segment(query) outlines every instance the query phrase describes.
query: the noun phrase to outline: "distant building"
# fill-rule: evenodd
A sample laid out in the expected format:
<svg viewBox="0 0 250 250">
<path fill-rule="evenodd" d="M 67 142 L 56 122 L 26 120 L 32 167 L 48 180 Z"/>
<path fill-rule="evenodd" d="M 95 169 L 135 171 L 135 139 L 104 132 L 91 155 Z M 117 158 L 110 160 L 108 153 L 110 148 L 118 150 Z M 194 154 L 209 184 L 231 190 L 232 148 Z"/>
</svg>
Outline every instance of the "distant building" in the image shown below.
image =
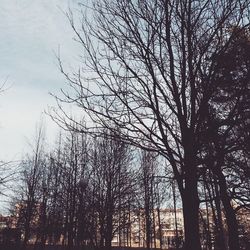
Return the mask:
<svg viewBox="0 0 250 250">
<path fill-rule="evenodd" d="M 151 215 L 151 228 L 150 233 L 151 237 L 151 248 L 160 248 L 167 249 L 173 247 L 177 245 L 181 246 L 183 242 L 184 229 L 182 209 L 178 209 L 175 213 L 173 209 L 161 209 L 159 210 L 155 209 Z M 142 210 L 136 212 L 132 212 L 131 217 L 130 223 L 127 228 L 123 229 L 115 234 L 112 241 L 112 246 L 138 247 L 146 247 L 146 227 L 145 216 Z"/>
<path fill-rule="evenodd" d="M 179 208 L 175 211 L 174 209 L 164 208 L 166 209 L 153 209 L 150 214 L 150 247 L 154 248 L 171 249 L 182 246 L 184 241 L 184 225 L 183 210 Z M 116 223 L 115 228 L 117 228 L 113 236 L 112 242 L 112 246 L 125 247 L 136 247 L 145 248 L 147 243 L 146 218 L 144 209 L 135 209 L 134 211 L 125 211 L 126 216 L 123 218 L 113 218 Z M 212 249 L 216 249 L 216 226 L 214 222 L 214 214 L 211 208 L 206 209 L 200 209 L 200 234 L 201 244 L 204 250 L 209 243 Z M 237 218 L 239 222 L 239 236 L 241 245 L 245 247 L 244 249 L 250 249 L 248 248 L 250 240 L 250 211 L 242 207 L 237 213 Z M 0 231 L 4 229 L 6 233 L 8 228 L 17 228 L 23 231 L 22 218 L 23 214 L 22 210 L 25 209 L 25 205 L 21 204 L 17 204 L 15 211 L 15 216 L 9 216 L 5 217 L 0 215 Z M 29 244 L 35 244 L 37 237 L 37 229 L 39 229 L 39 219 L 41 207 L 38 203 L 35 207 L 33 216 L 31 220 L 31 235 L 29 240 Z M 226 243 L 228 240 L 228 236 L 225 216 L 222 208 L 221 215 L 224 238 Z M 66 242 L 62 231 L 59 231 L 57 244 L 62 244 Z M 15 232 L 10 230 L 9 232 L 10 238 L 15 236 Z M 87 246 L 90 242 L 90 239 L 86 237 L 85 243 Z M 0 233 L 0 239 L 6 236 Z M 50 244 L 49 237 L 46 242 Z"/>
</svg>

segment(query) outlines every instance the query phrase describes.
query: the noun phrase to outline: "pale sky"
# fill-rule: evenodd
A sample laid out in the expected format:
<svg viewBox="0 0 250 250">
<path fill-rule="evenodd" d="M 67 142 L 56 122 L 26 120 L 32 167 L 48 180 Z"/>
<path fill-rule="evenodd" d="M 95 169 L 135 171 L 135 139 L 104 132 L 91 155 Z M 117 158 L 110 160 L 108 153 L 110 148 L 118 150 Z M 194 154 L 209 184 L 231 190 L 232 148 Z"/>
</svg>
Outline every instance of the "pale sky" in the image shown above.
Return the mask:
<svg viewBox="0 0 250 250">
<path fill-rule="evenodd" d="M 6 90 L 0 94 L 0 160 L 15 160 L 20 159 L 25 152 L 28 138 L 29 139 L 34 135 L 36 123 L 41 119 L 45 120 L 46 126 L 47 136 L 51 139 L 55 137 L 57 132 L 57 128 L 48 117 L 42 114 L 47 107 L 55 104 L 55 102 L 48 92 L 58 93 L 59 89 L 65 86 L 65 80 L 58 69 L 55 55 L 60 45 L 60 53 L 64 61 L 68 64 L 76 64 L 78 59 L 79 49 L 73 39 L 74 35 L 71 29 L 67 19 L 63 13 L 70 6 L 73 10 L 77 8 L 77 0 L 0 0 L 0 14 L 1 18 L 0 27 L 0 85 L 7 81 L 5 86 Z"/>
</svg>

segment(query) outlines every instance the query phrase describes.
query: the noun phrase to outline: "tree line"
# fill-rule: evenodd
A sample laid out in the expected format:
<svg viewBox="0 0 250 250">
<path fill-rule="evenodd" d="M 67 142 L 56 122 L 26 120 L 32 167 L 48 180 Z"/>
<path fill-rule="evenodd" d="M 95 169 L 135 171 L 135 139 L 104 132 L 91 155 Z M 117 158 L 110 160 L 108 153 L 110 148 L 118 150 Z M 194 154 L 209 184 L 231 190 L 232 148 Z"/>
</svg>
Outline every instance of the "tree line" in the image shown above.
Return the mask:
<svg viewBox="0 0 250 250">
<path fill-rule="evenodd" d="M 250 3 L 246 0 L 229 1 L 225 0 L 185 0 L 127 1 L 92 0 L 88 4 L 80 3 L 81 12 L 80 17 L 69 11 L 67 15 L 77 41 L 82 47 L 81 63 L 75 72 L 67 72 L 60 57 L 59 64 L 71 90 L 55 97 L 59 102 L 58 111 L 51 110 L 51 115 L 57 123 L 70 129 L 72 123 L 78 123 L 63 110 L 62 103 L 73 103 L 82 109 L 85 116 L 91 121 L 80 128 L 79 132 L 93 133 L 96 127 L 114 132 L 119 127 L 123 141 L 151 152 L 156 152 L 163 156 L 171 167 L 181 197 L 184 217 L 185 249 L 201 249 L 201 243 L 199 221 L 199 210 L 202 201 L 209 201 L 214 209 L 220 242 L 220 249 L 226 249 L 220 226 L 221 222 L 220 210 L 225 215 L 229 238 L 228 243 L 230 250 L 240 250 L 237 210 L 244 207 L 249 209 L 249 104 L 250 97 L 249 64 L 249 8 Z M 200 194 L 200 189 L 204 189 L 203 198 Z"/>
<path fill-rule="evenodd" d="M 163 250 L 167 245 L 163 238 L 164 230 L 174 230 L 174 237 L 172 245 L 179 249 L 183 246 L 183 227 L 177 218 L 177 214 L 181 207 L 180 195 L 176 187 L 176 181 L 171 172 L 171 167 L 160 155 L 133 147 L 122 140 L 118 128 L 115 136 L 108 131 L 102 136 L 92 136 L 72 131 L 60 134 L 54 148 L 47 150 L 44 138 L 42 126 L 38 133 L 32 149 L 23 159 L 20 165 L 19 186 L 14 198 L 12 210 L 15 226 L 22 231 L 22 248 L 24 249 L 31 244 L 37 249 L 44 249 L 46 244 L 53 245 L 62 245 L 69 249 L 86 246 L 96 249 L 111 249 L 112 241 L 116 235 L 118 239 L 117 247 L 132 247 L 135 237 L 139 237 L 139 247 L 150 249 L 159 247 Z M 221 196 L 220 185 L 211 172 L 205 172 L 201 177 L 199 183 L 200 211 L 199 216 L 199 235 L 203 249 L 228 249 L 230 233 L 228 225 L 225 221 L 226 215 Z M 237 235 L 241 249 L 247 249 L 247 243 L 249 239 L 249 226 L 245 220 L 247 213 L 243 204 L 234 203 L 238 206 L 232 206 L 238 228 Z M 167 207 L 174 215 L 174 227 L 164 220 L 164 211 Z M 237 199 L 244 200 L 247 196 L 247 191 L 242 191 Z M 140 228 L 132 228 L 136 223 Z M 230 188 L 235 188 L 233 181 Z"/>
<path fill-rule="evenodd" d="M 156 0 L 152 1 L 128 0 L 112 1 L 106 0 L 98 1 L 92 0 L 87 5 L 83 2 L 79 3 L 80 17 L 69 11 L 67 15 L 77 41 L 82 47 L 81 64 L 75 72 L 67 72 L 60 57 L 59 66 L 69 86 L 69 91 L 62 91 L 62 96 L 55 96 L 58 102 L 58 107 L 50 110 L 51 117 L 61 126 L 71 131 L 66 143 L 59 144 L 56 155 L 52 155 L 40 161 L 39 150 L 26 163 L 31 166 L 31 178 L 27 174 L 27 186 L 31 193 L 26 194 L 26 210 L 31 211 L 28 204 L 34 204 L 36 184 L 48 167 L 34 168 L 36 164 L 51 167 L 50 174 L 43 181 L 44 188 L 40 189 L 39 197 L 43 197 L 41 204 L 51 203 L 55 209 L 62 209 L 61 213 L 53 212 L 52 220 L 62 216 L 51 228 L 63 228 L 68 244 L 75 244 L 78 233 L 82 231 L 81 236 L 89 235 L 92 245 L 109 248 L 113 232 L 125 229 L 129 219 L 129 213 L 138 198 L 138 185 L 144 186 L 139 193 L 143 200 L 147 233 L 146 240 L 148 249 L 153 235 L 151 228 L 152 218 L 146 214 L 156 206 L 155 190 L 152 186 L 152 176 L 148 178 L 157 167 L 149 163 L 157 156 L 164 160 L 165 170 L 177 186 L 182 204 L 184 223 L 184 250 L 212 249 L 223 249 L 238 250 L 243 248 L 241 223 L 237 216 L 240 212 L 249 210 L 250 184 L 249 139 L 250 71 L 249 0 L 230 1 L 226 0 Z M 87 122 L 82 123 L 71 117 L 63 108 L 64 103 L 76 104 L 83 112 Z M 140 171 L 130 165 L 130 159 L 134 157 L 131 148 L 139 148 L 144 151 Z M 53 188 L 62 185 L 64 203 L 58 201 L 56 192 L 53 200 L 46 198 L 50 181 Z M 27 237 L 24 242 L 28 240 L 31 220 L 27 220 Z M 207 213 L 206 220 L 201 214 L 201 208 L 206 208 Z M 41 242 L 43 233 L 45 223 L 40 225 L 41 234 Z M 44 211 L 44 221 L 50 221 L 46 215 Z M 116 224 L 113 218 L 120 218 Z M 68 154 L 64 149 L 68 147 Z"/>
<path fill-rule="evenodd" d="M 145 227 L 141 229 L 145 232 L 146 237 L 144 246 L 150 249 L 156 236 L 153 221 L 155 207 L 161 208 L 164 202 L 162 190 L 166 182 L 155 180 L 158 175 L 164 176 L 164 169 L 158 165 L 157 155 L 153 153 L 143 152 L 122 141 L 118 130 L 115 136 L 108 136 L 109 132 L 101 137 L 90 137 L 85 134 L 70 132 L 59 136 L 57 145 L 52 151 L 45 150 L 42 129 L 40 128 L 32 151 L 25 156 L 21 163 L 20 184 L 14 200 L 12 210 L 15 220 L 15 226 L 21 230 L 23 236 L 22 244 L 23 250 L 31 241 L 35 248 L 42 249 L 46 244 L 67 246 L 69 249 L 74 246 L 90 246 L 99 249 L 105 248 L 110 250 L 112 240 L 116 234 L 119 238 L 119 245 L 131 246 L 132 235 L 131 226 L 135 221 L 135 215 L 145 219 Z"/>
</svg>

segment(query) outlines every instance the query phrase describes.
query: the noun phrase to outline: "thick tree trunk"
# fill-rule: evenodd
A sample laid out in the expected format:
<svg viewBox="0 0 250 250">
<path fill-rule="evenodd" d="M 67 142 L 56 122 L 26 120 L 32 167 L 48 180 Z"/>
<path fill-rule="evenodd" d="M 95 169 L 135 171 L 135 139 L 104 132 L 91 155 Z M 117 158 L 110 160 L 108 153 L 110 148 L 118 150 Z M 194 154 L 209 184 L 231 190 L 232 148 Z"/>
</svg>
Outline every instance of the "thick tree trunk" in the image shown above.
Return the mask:
<svg viewBox="0 0 250 250">
<path fill-rule="evenodd" d="M 189 169 L 185 179 L 185 188 L 183 192 L 182 193 L 183 211 L 184 219 L 184 230 L 185 236 L 184 249 L 187 250 L 201 250 L 200 238 L 199 231 L 199 200 L 197 186 L 196 173 L 194 173 Z"/>
<path fill-rule="evenodd" d="M 107 250 L 111 250 L 112 242 L 112 237 L 113 227 L 112 223 L 113 225 L 113 220 L 112 211 L 109 212 L 111 213 L 107 215 L 107 225 L 105 237 L 105 249 Z"/>
<path fill-rule="evenodd" d="M 231 200 L 227 192 L 227 186 L 226 181 L 224 176 L 221 172 L 217 174 L 219 181 L 220 192 L 221 200 L 222 201 L 225 213 L 226 221 L 227 221 L 228 231 L 229 240 L 228 244 L 229 246 L 229 250 L 240 250 L 239 242 L 238 229 L 238 224 L 235 212 L 231 204 Z"/>
<path fill-rule="evenodd" d="M 178 185 L 184 185 L 179 187 L 182 200 L 183 207 L 184 227 L 184 250 L 201 250 L 200 236 L 199 231 L 199 202 L 198 189 L 197 185 L 198 181 L 197 173 L 195 148 L 194 135 L 192 130 L 188 129 L 183 132 L 184 136 L 183 140 L 184 148 L 184 162 L 183 171 L 184 169 L 183 178 L 183 184 L 177 180 Z"/>
</svg>

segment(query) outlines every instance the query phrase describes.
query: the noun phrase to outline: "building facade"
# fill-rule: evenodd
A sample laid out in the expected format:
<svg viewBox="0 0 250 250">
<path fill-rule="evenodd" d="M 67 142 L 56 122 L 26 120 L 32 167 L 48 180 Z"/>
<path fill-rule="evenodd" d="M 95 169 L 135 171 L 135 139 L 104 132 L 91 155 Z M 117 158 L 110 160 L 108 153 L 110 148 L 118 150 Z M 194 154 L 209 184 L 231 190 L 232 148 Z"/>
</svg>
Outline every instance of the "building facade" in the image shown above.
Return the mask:
<svg viewBox="0 0 250 250">
<path fill-rule="evenodd" d="M 147 237 L 151 238 L 150 239 L 150 248 L 156 248 L 169 249 L 178 246 L 182 246 L 183 242 L 184 229 L 182 208 L 175 211 L 172 209 L 155 209 L 151 212 L 149 220 L 147 220 L 143 209 L 132 213 L 130 222 L 127 227 L 115 233 L 112 242 L 112 246 L 137 247 L 141 247 L 145 248 L 147 245 Z"/>
</svg>

